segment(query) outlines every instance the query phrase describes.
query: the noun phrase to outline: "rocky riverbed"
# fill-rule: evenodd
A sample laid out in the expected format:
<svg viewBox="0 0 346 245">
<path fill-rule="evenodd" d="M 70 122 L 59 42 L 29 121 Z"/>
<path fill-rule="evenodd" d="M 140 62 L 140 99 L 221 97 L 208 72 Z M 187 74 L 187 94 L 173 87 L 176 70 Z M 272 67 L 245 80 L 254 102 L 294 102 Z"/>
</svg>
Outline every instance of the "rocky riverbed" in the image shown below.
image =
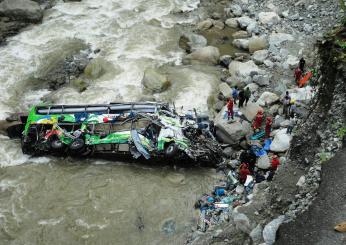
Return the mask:
<svg viewBox="0 0 346 245">
<path fill-rule="evenodd" d="M 243 193 L 225 187 L 226 197 L 234 199 L 230 203 L 214 192 L 203 197 L 207 210 L 213 208 L 205 222 L 210 230 L 203 234 L 199 231 L 194 231 L 187 243 L 198 244 L 222 243 L 239 244 L 249 243 L 256 244 L 264 243 L 271 244 L 275 241 L 275 234 L 281 223 L 292 220 L 311 205 L 321 180 L 321 163 L 330 158 L 341 148 L 345 125 L 345 104 L 341 98 L 345 96 L 343 77 L 344 62 L 334 53 L 326 55 L 334 46 L 325 44 L 326 37 L 322 35 L 332 29 L 345 14 L 336 1 L 332 2 L 298 1 L 265 1 L 260 3 L 246 0 L 230 2 L 218 1 L 215 8 L 209 9 L 209 17 L 196 24 L 196 30 L 221 29 L 225 26 L 240 29 L 233 34 L 233 45 L 245 51 L 241 53 L 232 53 L 220 57 L 220 64 L 225 67 L 219 94 L 212 99 L 216 116 L 215 120 L 218 139 L 234 146 L 230 156 L 231 160 L 227 169 L 237 170 L 238 148 L 246 148 L 252 131 L 246 121 L 252 121 L 258 109 L 263 108 L 266 115 L 275 117 L 274 128 L 286 127 L 282 116 L 282 107 L 279 102 L 286 90 L 297 102 L 300 119 L 290 147 L 278 151 L 284 152 L 289 149 L 287 153 L 281 155 L 281 164 L 275 175 L 272 183 L 256 184 L 249 201 L 248 192 Z M 253 95 L 251 99 L 254 103 L 238 111 L 245 117 L 229 122 L 224 121 L 223 116 L 227 97 L 232 93 L 234 86 L 251 88 Z M 302 56 L 307 60 L 307 69 L 314 70 L 314 77 L 306 88 L 298 88 L 294 82 L 294 70 Z M 275 140 L 275 136 L 273 142 L 285 145 L 283 138 Z M 218 15 L 217 11 L 222 5 L 224 11 Z M 239 206 L 239 199 L 249 203 Z M 226 176 L 221 182 L 230 183 Z M 343 29 L 342 24 L 335 32 Z M 222 208 L 217 202 L 225 204 Z M 261 167 L 257 161 L 257 168 Z M 327 115 L 333 117 L 327 119 Z M 202 222 L 205 217 L 204 212 Z"/>
</svg>

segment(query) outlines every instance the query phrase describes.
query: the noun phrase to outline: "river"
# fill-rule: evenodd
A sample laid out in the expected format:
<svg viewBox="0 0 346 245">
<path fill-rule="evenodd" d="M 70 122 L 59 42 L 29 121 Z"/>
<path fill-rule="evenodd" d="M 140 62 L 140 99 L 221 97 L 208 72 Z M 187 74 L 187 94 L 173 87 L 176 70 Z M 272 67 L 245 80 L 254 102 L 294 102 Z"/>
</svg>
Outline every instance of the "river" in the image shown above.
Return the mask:
<svg viewBox="0 0 346 245">
<path fill-rule="evenodd" d="M 38 157 L 32 158 L 21 153 L 19 142 L 0 135 L 0 244 L 182 244 L 186 233 L 195 225 L 196 217 L 193 207 L 194 202 L 201 194 L 210 190 L 210 186 L 216 181 L 215 170 L 195 168 L 153 167 L 117 162 L 112 162 L 92 159 L 83 161 L 69 158 Z M 184 14 L 197 8 L 199 0 L 84 0 L 80 2 L 58 2 L 55 7 L 46 11 L 42 24 L 30 26 L 17 35 L 9 39 L 7 45 L 0 48 L 0 119 L 4 119 L 10 112 L 24 111 L 34 104 L 42 102 L 45 96 L 50 96 L 55 103 L 107 103 L 113 101 L 136 101 L 142 92 L 141 82 L 145 68 L 166 65 L 180 65 L 183 52 L 178 46 L 178 41 L 183 30 L 182 26 L 194 22 L 197 17 L 192 14 Z M 97 56 L 111 64 L 105 75 L 95 80 L 82 94 L 77 90 L 69 86 L 64 86 L 57 91 L 51 91 L 45 86 L 33 86 L 29 81 L 41 75 L 53 61 L 70 50 L 79 50 L 86 46 L 102 50 Z M 176 82 L 171 92 L 155 96 L 159 99 L 174 101 L 180 107 L 207 109 L 207 98 L 212 91 L 219 72 L 210 67 L 186 66 L 182 69 L 171 68 L 169 72 L 177 71 Z"/>
</svg>

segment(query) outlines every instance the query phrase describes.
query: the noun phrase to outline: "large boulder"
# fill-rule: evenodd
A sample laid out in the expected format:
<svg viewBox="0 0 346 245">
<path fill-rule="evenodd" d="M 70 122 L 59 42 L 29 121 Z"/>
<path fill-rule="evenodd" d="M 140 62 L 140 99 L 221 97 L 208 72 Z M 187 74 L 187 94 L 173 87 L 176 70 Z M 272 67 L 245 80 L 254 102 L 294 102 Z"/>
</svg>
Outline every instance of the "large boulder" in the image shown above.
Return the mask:
<svg viewBox="0 0 346 245">
<path fill-rule="evenodd" d="M 232 61 L 230 65 L 229 66 L 229 71 L 233 80 L 236 80 L 242 82 L 248 83 L 252 82 L 252 76 L 260 74 L 264 74 L 264 71 L 259 68 L 252 60 L 246 62 Z"/>
<path fill-rule="evenodd" d="M 288 150 L 290 146 L 290 144 L 292 137 L 291 135 L 286 134 L 286 128 L 282 129 L 277 132 L 276 133 L 272 142 L 270 146 L 270 150 L 274 152 L 284 152 Z"/>
<path fill-rule="evenodd" d="M 292 41 L 294 40 L 294 38 L 291 34 L 281 33 L 272 33 L 269 37 L 269 44 L 272 48 L 274 46 L 278 46 L 282 44 L 283 42 Z"/>
<path fill-rule="evenodd" d="M 251 230 L 250 221 L 248 217 L 245 214 L 241 213 L 235 213 L 234 216 L 234 222 L 236 226 L 236 228 L 245 233 L 250 234 Z"/>
<path fill-rule="evenodd" d="M 142 83 L 145 89 L 149 90 L 151 92 L 155 93 L 159 93 L 165 91 L 171 84 L 171 83 L 166 76 L 159 73 L 153 69 L 151 68 L 149 68 L 145 70 L 143 80 L 142 78 Z"/>
<path fill-rule="evenodd" d="M 254 75 L 253 78 L 253 82 L 259 85 L 260 86 L 265 86 L 269 85 L 270 81 L 270 76 L 267 74 L 260 74 L 258 75 Z"/>
<path fill-rule="evenodd" d="M 288 69 L 292 69 L 298 66 L 299 62 L 299 61 L 298 57 L 290 55 L 288 55 L 287 58 L 288 59 L 284 62 L 283 67 L 283 68 Z"/>
<path fill-rule="evenodd" d="M 252 56 L 252 60 L 258 65 L 263 64 L 264 60 L 267 58 L 269 53 L 268 50 L 257 50 L 259 51 L 255 51 Z"/>
<path fill-rule="evenodd" d="M 212 19 L 209 19 L 202 21 L 197 24 L 197 29 L 200 30 L 206 30 L 210 29 L 213 25 L 213 23 Z"/>
<path fill-rule="evenodd" d="M 219 86 L 220 93 L 226 98 L 229 98 L 231 96 L 232 90 L 231 88 L 227 83 L 223 82 L 224 83 L 220 83 Z"/>
<path fill-rule="evenodd" d="M 205 47 L 198 49 L 192 53 L 188 55 L 183 59 L 183 63 L 188 64 L 195 63 L 193 62 L 202 63 L 214 64 L 214 65 L 218 64 L 219 59 L 220 55 L 219 49 L 215 47 L 211 46 L 206 46 L 208 47 Z"/>
<path fill-rule="evenodd" d="M 268 43 L 267 39 L 263 36 L 260 37 L 254 37 L 250 38 L 249 43 L 249 51 L 252 53 L 258 50 L 268 49 Z"/>
<path fill-rule="evenodd" d="M 227 121 L 227 119 L 224 119 L 225 111 L 226 111 L 226 107 L 225 106 L 217 116 L 215 120 L 216 134 L 218 140 L 224 143 L 233 145 L 237 145 L 240 143 L 241 139 L 251 134 L 251 124 L 246 121 Z"/>
<path fill-rule="evenodd" d="M 271 92 L 266 91 L 262 93 L 260 97 L 257 101 L 256 103 L 261 106 L 269 106 L 279 101 L 280 97 L 275 94 Z"/>
<path fill-rule="evenodd" d="M 259 20 L 259 22 L 265 25 L 271 26 L 276 24 L 280 22 L 280 17 L 274 12 L 261 12 L 258 14 Z"/>
<path fill-rule="evenodd" d="M 238 18 L 237 19 L 238 23 L 240 27 L 240 28 L 245 29 L 251 24 L 255 24 L 256 22 L 256 21 L 247 16 L 243 16 Z"/>
<path fill-rule="evenodd" d="M 224 29 L 225 25 L 222 21 L 218 20 L 213 20 L 213 27 L 219 29 L 220 30 Z"/>
<path fill-rule="evenodd" d="M 248 102 L 247 106 L 242 107 L 240 110 L 246 118 L 247 120 L 252 121 L 255 117 L 257 113 L 260 109 L 264 109 L 262 107 L 255 103 Z"/>
<path fill-rule="evenodd" d="M 14 20 L 26 21 L 32 23 L 37 23 L 41 21 L 43 17 L 43 11 L 40 7 L 38 3 L 33 1 L 27 0 L 5 0 L 0 3 L 0 16 L 4 16 Z"/>
<path fill-rule="evenodd" d="M 249 40 L 245 39 L 234 39 L 232 43 L 234 46 L 240 49 L 247 50 L 249 49 Z"/>
<path fill-rule="evenodd" d="M 179 40 L 179 47 L 183 49 L 188 53 L 190 53 L 200 48 L 207 46 L 207 39 L 201 35 L 200 35 L 193 33 L 186 33 L 182 35 Z"/>
<path fill-rule="evenodd" d="M 285 219 L 285 217 L 284 215 L 280 215 L 279 217 L 275 219 L 270 222 L 264 227 L 263 234 L 263 238 L 265 242 L 266 245 L 271 245 L 275 243 L 276 238 L 276 234 L 278 229 Z"/>
</svg>

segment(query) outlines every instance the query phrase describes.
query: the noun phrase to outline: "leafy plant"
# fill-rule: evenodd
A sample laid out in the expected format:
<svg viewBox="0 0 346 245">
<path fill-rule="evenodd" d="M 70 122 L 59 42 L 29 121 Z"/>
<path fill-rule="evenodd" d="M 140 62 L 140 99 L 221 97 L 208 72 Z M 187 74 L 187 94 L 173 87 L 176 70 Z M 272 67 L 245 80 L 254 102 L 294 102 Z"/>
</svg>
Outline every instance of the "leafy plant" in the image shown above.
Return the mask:
<svg viewBox="0 0 346 245">
<path fill-rule="evenodd" d="M 337 136 L 342 139 L 346 134 L 346 127 L 344 127 L 340 128 L 337 132 Z"/>
<path fill-rule="evenodd" d="M 320 160 L 322 163 L 329 160 L 331 158 L 330 154 L 325 152 L 320 152 L 322 153 L 319 153 Z"/>
</svg>

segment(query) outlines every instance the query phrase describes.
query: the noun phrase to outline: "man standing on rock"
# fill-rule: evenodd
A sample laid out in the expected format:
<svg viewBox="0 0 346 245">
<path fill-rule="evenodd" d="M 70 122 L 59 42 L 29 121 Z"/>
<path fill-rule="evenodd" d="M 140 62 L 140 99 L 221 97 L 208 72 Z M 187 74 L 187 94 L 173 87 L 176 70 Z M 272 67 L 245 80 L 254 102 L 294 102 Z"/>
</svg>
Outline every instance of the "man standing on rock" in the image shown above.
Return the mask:
<svg viewBox="0 0 346 245">
<path fill-rule="evenodd" d="M 231 98 L 230 97 L 227 104 L 228 116 L 228 120 L 229 120 L 231 115 L 232 119 L 234 119 L 234 112 L 233 108 L 234 106 L 233 99 Z"/>
<path fill-rule="evenodd" d="M 304 58 L 302 57 L 299 62 L 299 69 L 300 69 L 302 73 L 304 73 L 305 63 L 306 63 Z"/>
<path fill-rule="evenodd" d="M 291 96 L 290 96 L 288 91 L 286 91 L 286 93 L 283 99 L 283 113 L 286 119 L 287 118 L 288 118 L 289 113 L 289 109 L 291 100 Z"/>
<path fill-rule="evenodd" d="M 245 99 L 245 93 L 243 89 L 241 90 L 240 90 L 239 94 L 238 98 L 239 96 L 239 108 L 243 107 L 243 106 Z"/>
<path fill-rule="evenodd" d="M 247 104 L 251 96 L 251 92 L 249 88 L 250 87 L 247 87 L 244 92 L 245 102 L 245 106 L 247 106 Z"/>
<path fill-rule="evenodd" d="M 236 85 L 232 91 L 232 95 L 234 102 L 235 105 L 238 98 L 239 90 L 238 92 L 238 88 Z"/>
</svg>

